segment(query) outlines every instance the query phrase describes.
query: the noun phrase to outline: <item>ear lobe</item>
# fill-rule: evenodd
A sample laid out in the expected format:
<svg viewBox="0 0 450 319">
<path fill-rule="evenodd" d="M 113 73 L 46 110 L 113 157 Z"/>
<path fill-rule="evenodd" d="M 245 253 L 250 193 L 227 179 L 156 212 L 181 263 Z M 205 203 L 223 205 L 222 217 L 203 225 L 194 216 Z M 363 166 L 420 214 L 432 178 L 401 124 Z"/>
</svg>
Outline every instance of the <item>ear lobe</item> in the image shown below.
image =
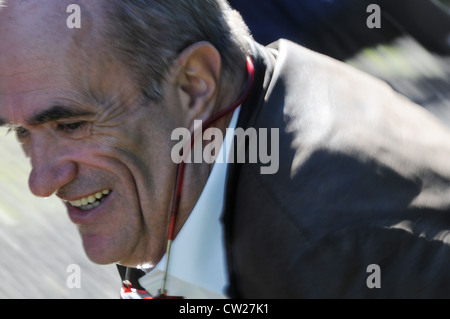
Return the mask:
<svg viewBox="0 0 450 319">
<path fill-rule="evenodd" d="M 178 84 L 181 91 L 180 94 L 184 96 L 184 107 L 189 114 L 192 120 L 199 117 L 203 113 L 207 113 L 211 110 L 215 95 L 219 82 L 221 70 L 221 60 L 220 55 L 216 49 L 208 42 L 199 42 L 185 49 L 179 56 L 177 60 L 178 65 L 181 67 L 178 72 L 177 79 Z"/>
</svg>

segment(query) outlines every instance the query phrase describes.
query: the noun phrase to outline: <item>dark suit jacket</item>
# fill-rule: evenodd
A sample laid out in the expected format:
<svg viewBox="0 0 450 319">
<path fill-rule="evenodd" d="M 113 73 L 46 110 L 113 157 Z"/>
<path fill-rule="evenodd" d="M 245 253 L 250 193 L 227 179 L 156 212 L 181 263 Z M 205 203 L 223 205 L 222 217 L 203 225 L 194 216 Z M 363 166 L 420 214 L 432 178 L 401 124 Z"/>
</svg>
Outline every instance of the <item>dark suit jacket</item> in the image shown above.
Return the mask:
<svg viewBox="0 0 450 319">
<path fill-rule="evenodd" d="M 255 44 L 256 81 L 250 97 L 242 107 L 237 127 L 245 128 L 279 128 L 279 138 L 280 170 L 274 175 L 260 175 L 261 163 L 230 164 L 223 220 L 225 225 L 228 264 L 230 272 L 230 296 L 237 298 L 427 298 L 450 297 L 450 131 L 425 110 L 396 93 L 387 85 L 342 63 L 283 40 L 268 49 Z M 367 281 L 374 272 L 368 267 L 374 263 L 380 267 L 381 288 L 368 288 Z"/>
</svg>

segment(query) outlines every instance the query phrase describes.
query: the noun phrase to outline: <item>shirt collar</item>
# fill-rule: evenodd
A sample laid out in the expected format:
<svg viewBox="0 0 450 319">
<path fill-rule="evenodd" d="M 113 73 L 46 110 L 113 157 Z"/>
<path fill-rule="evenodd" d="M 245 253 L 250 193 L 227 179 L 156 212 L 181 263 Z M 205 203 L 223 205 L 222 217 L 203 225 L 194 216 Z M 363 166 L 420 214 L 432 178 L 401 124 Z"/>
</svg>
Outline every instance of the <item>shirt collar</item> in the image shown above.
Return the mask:
<svg viewBox="0 0 450 319">
<path fill-rule="evenodd" d="M 172 244 L 166 287 L 168 295 L 182 296 L 186 298 L 227 298 L 225 293 L 228 282 L 225 253 L 223 228 L 220 220 L 222 216 L 225 184 L 227 169 L 227 160 L 220 160 L 228 156 L 233 141 L 234 131 L 240 111 L 240 106 L 234 112 L 217 158 L 203 191 L 192 212 Z M 157 295 L 162 283 L 166 256 L 164 256 L 154 268 L 139 280 L 140 284 L 152 295 Z"/>
</svg>

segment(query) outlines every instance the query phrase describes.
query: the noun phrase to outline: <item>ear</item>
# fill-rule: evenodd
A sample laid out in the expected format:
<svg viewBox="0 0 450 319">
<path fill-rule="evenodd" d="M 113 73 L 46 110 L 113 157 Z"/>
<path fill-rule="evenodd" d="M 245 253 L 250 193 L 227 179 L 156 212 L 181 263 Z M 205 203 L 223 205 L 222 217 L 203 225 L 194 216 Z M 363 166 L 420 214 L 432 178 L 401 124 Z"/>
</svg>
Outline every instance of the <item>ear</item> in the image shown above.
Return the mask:
<svg viewBox="0 0 450 319">
<path fill-rule="evenodd" d="M 181 52 L 176 61 L 179 67 L 176 77 L 177 85 L 184 114 L 187 121 L 187 125 L 191 126 L 195 119 L 205 120 L 213 113 L 221 72 L 221 58 L 219 53 L 209 42 L 199 42 L 190 46 Z"/>
</svg>

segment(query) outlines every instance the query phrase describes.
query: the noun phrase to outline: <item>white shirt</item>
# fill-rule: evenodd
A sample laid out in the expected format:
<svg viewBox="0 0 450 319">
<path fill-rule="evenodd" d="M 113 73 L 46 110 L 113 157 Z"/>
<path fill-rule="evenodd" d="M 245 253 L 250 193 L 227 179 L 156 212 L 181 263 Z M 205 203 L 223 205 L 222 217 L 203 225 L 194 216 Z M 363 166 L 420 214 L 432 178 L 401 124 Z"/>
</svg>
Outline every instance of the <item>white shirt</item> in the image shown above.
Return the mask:
<svg viewBox="0 0 450 319">
<path fill-rule="evenodd" d="M 224 234 L 222 224 L 220 220 L 222 214 L 227 168 L 227 161 L 216 161 L 202 193 L 193 210 L 172 244 L 166 287 L 167 295 L 178 296 L 194 299 L 206 298 L 210 299 L 227 298 L 226 291 L 228 280 L 225 252 Z M 166 257 L 165 255 L 158 264 L 147 274 L 139 279 L 140 285 L 155 297 L 162 285 Z M 240 109 L 240 106 L 234 112 L 217 158 L 221 158 L 229 154 Z M 225 155 L 223 150 L 225 144 Z"/>
</svg>

